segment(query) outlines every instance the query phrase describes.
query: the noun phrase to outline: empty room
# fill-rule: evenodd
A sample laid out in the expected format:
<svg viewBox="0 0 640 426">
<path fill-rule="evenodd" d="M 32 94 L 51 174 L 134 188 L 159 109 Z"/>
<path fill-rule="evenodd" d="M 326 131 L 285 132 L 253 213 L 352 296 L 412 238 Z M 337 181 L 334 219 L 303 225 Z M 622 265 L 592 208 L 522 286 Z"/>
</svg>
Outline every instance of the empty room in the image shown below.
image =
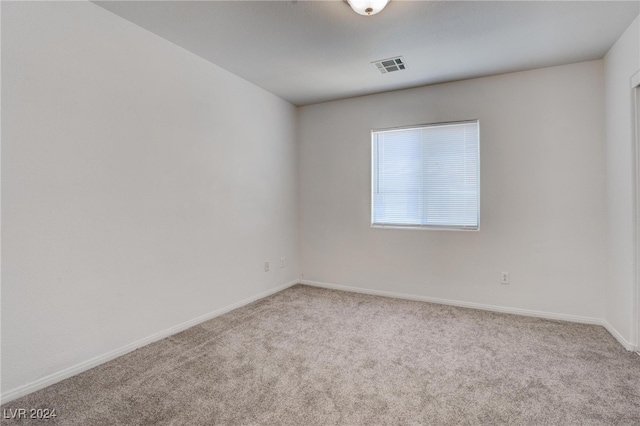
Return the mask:
<svg viewBox="0 0 640 426">
<path fill-rule="evenodd" d="M 247 1 L 2 1 L 1 8 L 1 291 L 0 380 L 2 425 L 640 425 L 640 286 L 639 255 L 640 1 L 407 1 L 403 0 Z"/>
</svg>

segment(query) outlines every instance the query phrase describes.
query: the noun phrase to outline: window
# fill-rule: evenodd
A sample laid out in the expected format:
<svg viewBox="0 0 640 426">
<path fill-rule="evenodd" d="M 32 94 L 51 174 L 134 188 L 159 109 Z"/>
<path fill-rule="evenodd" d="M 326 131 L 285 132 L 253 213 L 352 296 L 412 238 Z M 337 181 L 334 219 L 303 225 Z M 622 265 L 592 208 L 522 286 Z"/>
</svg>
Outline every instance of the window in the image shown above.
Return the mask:
<svg viewBox="0 0 640 426">
<path fill-rule="evenodd" d="M 429 228 L 479 230 L 479 121 L 472 121 L 427 125 L 408 128 L 372 131 L 372 227 L 387 227 Z"/>
</svg>

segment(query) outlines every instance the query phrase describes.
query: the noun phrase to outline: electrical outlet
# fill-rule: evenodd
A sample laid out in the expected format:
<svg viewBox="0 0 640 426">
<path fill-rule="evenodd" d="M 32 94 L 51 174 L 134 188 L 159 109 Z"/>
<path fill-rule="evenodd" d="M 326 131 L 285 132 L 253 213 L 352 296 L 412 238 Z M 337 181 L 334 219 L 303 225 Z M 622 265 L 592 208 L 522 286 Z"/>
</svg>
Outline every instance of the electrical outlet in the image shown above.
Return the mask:
<svg viewBox="0 0 640 426">
<path fill-rule="evenodd" d="M 286 265 L 285 257 L 281 257 L 280 262 L 280 267 L 285 269 Z"/>
<path fill-rule="evenodd" d="M 501 272 L 501 284 L 505 284 L 508 285 L 509 283 L 509 272 Z"/>
<path fill-rule="evenodd" d="M 268 261 L 267 260 L 264 264 L 264 270 L 265 272 L 269 272 L 270 268 L 270 262 Z"/>
</svg>

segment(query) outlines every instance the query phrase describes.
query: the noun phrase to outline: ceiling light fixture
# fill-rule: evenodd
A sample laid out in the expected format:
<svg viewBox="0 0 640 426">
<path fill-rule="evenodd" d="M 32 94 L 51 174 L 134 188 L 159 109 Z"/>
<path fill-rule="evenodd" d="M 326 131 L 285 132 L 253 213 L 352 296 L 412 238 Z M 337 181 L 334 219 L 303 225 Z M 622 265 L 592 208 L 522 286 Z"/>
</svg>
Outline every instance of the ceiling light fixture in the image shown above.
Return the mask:
<svg viewBox="0 0 640 426">
<path fill-rule="evenodd" d="M 347 2 L 355 12 L 361 15 L 367 16 L 374 15 L 380 12 L 387 4 L 390 0 L 346 0 Z"/>
</svg>

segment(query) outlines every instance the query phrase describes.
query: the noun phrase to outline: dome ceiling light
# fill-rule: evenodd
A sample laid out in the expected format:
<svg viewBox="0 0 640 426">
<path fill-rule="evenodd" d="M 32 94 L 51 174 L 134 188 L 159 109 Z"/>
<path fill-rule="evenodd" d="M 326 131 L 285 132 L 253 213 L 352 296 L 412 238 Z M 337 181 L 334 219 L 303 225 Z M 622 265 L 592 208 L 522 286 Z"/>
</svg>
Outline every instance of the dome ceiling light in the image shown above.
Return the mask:
<svg viewBox="0 0 640 426">
<path fill-rule="evenodd" d="M 387 4 L 390 0 L 346 0 L 353 10 L 357 13 L 364 16 L 369 16 L 374 15 L 380 12 Z"/>
</svg>

